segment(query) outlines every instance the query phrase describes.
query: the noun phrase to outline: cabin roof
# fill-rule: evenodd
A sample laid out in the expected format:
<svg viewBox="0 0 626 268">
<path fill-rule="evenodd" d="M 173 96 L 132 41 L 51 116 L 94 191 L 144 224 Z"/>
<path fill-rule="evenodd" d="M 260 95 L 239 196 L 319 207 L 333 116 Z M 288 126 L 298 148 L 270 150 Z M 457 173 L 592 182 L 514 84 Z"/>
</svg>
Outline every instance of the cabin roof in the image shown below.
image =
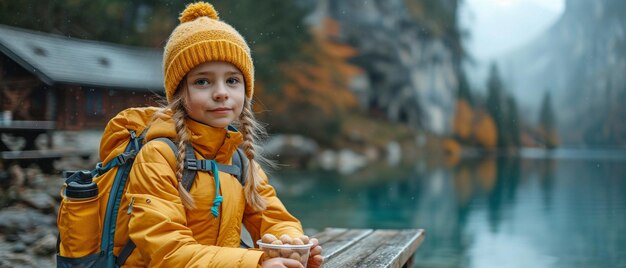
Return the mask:
<svg viewBox="0 0 626 268">
<path fill-rule="evenodd" d="M 57 35 L 16 28 L 0 24 L 0 51 L 30 72 L 49 85 L 58 83 L 137 90 L 153 91 L 160 92 L 163 88 L 162 59 L 162 50 L 127 46 L 103 42 L 84 40 Z"/>
</svg>

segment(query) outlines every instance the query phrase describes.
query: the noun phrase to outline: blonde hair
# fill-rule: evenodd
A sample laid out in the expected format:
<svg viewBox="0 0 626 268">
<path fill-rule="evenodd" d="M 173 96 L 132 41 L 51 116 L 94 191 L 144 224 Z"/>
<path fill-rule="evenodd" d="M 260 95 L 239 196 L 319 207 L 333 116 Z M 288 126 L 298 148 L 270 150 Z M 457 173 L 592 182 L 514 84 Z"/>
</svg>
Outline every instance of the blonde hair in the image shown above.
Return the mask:
<svg viewBox="0 0 626 268">
<path fill-rule="evenodd" d="M 261 168 L 259 162 L 272 167 L 273 163 L 268 160 L 258 152 L 256 142 L 267 133 L 260 123 L 255 119 L 252 107 L 252 100 L 246 95 L 243 109 L 239 119 L 238 125 L 243 136 L 243 142 L 242 147 L 248 161 L 248 168 L 246 176 L 246 181 L 244 185 L 244 194 L 248 205 L 252 207 L 255 211 L 261 211 L 266 209 L 266 200 L 259 194 L 258 189 L 263 179 L 260 173 Z M 177 135 L 177 143 L 178 151 L 176 154 L 176 165 L 175 174 L 178 181 L 178 188 L 181 200 L 186 209 L 191 209 L 195 208 L 195 202 L 192 196 L 184 187 L 182 182 L 184 171 L 184 162 L 186 151 L 186 145 L 189 141 L 190 136 L 184 119 L 188 116 L 186 107 L 188 107 L 186 96 L 187 89 L 186 84 L 186 77 L 184 77 L 179 84 L 175 93 L 172 97 L 168 104 L 164 106 L 157 116 L 163 116 L 168 110 L 172 112 L 172 118 L 174 122 Z"/>
<path fill-rule="evenodd" d="M 262 179 L 260 175 L 260 167 L 258 163 L 262 163 L 273 167 L 273 163 L 266 159 L 262 154 L 258 153 L 256 140 L 257 141 L 267 133 L 259 122 L 255 119 L 252 107 L 252 102 L 250 98 L 246 97 L 241 115 L 240 116 L 240 130 L 243 135 L 244 142 L 242 144 L 244 152 L 249 161 L 247 178 L 244 188 L 244 192 L 246 199 L 248 205 L 252 207 L 257 211 L 261 211 L 266 209 L 266 203 L 257 190 L 261 183 Z"/>
</svg>

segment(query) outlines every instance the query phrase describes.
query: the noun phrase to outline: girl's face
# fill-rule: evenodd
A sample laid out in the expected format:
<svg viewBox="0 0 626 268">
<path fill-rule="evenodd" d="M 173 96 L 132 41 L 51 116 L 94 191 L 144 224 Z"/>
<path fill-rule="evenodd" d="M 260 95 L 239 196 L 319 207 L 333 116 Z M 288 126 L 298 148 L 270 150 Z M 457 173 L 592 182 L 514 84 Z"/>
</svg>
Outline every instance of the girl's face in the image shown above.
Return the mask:
<svg viewBox="0 0 626 268">
<path fill-rule="evenodd" d="M 187 92 L 186 99 L 187 105 L 186 109 L 188 114 L 192 119 L 217 128 L 225 128 L 232 122 L 238 118 L 242 111 L 245 98 L 245 88 L 243 75 L 234 65 L 224 62 L 207 62 L 197 66 L 188 73 L 186 79 Z"/>
</svg>

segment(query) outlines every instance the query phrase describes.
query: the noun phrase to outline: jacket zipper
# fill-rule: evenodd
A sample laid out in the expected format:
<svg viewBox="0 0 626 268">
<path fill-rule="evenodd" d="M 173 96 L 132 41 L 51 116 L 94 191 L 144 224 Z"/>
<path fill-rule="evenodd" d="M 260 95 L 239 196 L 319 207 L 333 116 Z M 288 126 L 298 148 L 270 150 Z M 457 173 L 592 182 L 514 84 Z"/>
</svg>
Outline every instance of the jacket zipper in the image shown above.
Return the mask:
<svg viewBox="0 0 626 268">
<path fill-rule="evenodd" d="M 134 197 L 131 197 L 131 200 L 127 211 L 127 215 L 130 215 L 132 211 L 132 207 L 134 202 Z"/>
</svg>

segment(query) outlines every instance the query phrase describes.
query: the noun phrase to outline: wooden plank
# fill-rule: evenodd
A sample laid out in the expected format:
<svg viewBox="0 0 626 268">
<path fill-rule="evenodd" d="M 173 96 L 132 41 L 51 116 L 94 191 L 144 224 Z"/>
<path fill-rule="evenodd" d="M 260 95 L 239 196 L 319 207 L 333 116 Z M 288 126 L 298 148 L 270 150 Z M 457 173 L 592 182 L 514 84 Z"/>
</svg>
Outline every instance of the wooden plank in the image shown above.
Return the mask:
<svg viewBox="0 0 626 268">
<path fill-rule="evenodd" d="M 342 228 L 326 228 L 324 231 L 311 236 L 317 238 L 320 244 L 324 244 L 329 241 L 333 239 L 335 237 L 344 233 L 348 231 L 348 229 Z"/>
<path fill-rule="evenodd" d="M 408 229 L 406 230 L 377 230 L 353 244 L 342 254 L 337 255 L 335 258 L 331 258 L 325 263 L 325 267 L 400 267 L 408 261 L 423 240 L 424 236 L 424 231 L 420 229 Z"/>
<path fill-rule="evenodd" d="M 55 130 L 55 121 L 37 121 L 15 120 L 11 120 L 13 121 L 3 122 L 0 123 L 0 130 Z"/>
<path fill-rule="evenodd" d="M 62 154 L 58 152 L 50 151 L 30 150 L 25 151 L 9 151 L 1 152 L 0 157 L 3 159 L 11 160 L 26 159 L 33 159 L 56 158 L 61 158 Z"/>
<path fill-rule="evenodd" d="M 323 248 L 322 256 L 323 256 L 326 262 L 331 259 L 340 254 L 357 242 L 373 232 L 373 229 L 354 229 L 332 228 L 328 228 L 323 232 L 313 236 L 318 239 Z"/>
<path fill-rule="evenodd" d="M 389 266 L 394 268 L 399 267 L 403 267 L 404 264 L 408 262 L 409 259 L 411 259 L 418 248 L 422 243 L 425 237 L 425 233 L 423 229 L 418 229 L 416 233 L 413 234 L 413 237 L 409 238 L 402 251 L 397 254 L 394 258 L 394 262 Z"/>
<path fill-rule="evenodd" d="M 40 159 L 59 158 L 71 156 L 88 157 L 93 153 L 91 151 L 71 150 L 26 150 L 22 151 L 8 151 L 0 152 L 0 159 L 11 160 Z"/>
</svg>

